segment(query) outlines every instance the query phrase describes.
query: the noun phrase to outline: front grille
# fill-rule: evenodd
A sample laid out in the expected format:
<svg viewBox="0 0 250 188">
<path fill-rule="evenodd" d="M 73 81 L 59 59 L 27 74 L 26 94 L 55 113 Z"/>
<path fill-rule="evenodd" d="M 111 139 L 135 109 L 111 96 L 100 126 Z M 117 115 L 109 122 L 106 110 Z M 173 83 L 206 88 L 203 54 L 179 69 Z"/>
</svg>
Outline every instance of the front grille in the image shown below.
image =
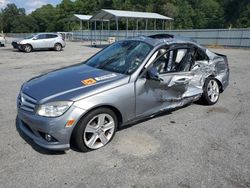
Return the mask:
<svg viewBox="0 0 250 188">
<path fill-rule="evenodd" d="M 23 93 L 20 93 L 19 97 L 18 95 L 18 106 L 22 109 L 26 111 L 33 112 L 34 112 L 37 102 L 35 99 Z"/>
</svg>

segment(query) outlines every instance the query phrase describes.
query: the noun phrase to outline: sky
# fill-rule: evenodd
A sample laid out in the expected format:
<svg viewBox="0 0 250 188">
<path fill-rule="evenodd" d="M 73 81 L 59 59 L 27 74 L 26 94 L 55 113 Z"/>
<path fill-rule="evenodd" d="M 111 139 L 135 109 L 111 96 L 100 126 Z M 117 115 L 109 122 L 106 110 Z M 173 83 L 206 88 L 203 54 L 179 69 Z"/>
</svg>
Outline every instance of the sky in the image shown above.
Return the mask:
<svg viewBox="0 0 250 188">
<path fill-rule="evenodd" d="M 25 8 L 27 14 L 31 13 L 33 11 L 37 8 L 39 8 L 44 5 L 49 4 L 55 5 L 60 3 L 63 0 L 0 0 L 0 9 L 5 7 L 8 3 L 12 3 L 16 4 L 18 8 Z"/>
</svg>

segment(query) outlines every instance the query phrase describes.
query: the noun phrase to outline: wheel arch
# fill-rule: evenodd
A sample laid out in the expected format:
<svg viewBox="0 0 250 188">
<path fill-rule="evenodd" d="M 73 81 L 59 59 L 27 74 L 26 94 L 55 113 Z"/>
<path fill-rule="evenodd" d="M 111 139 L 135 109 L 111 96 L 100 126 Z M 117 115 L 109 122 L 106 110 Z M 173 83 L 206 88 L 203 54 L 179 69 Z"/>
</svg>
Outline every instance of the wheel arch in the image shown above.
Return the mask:
<svg viewBox="0 0 250 188">
<path fill-rule="evenodd" d="M 122 125 L 123 121 L 122 115 L 120 111 L 115 107 L 111 105 L 99 105 L 101 106 L 96 106 L 90 109 L 83 114 L 79 119 L 75 125 L 72 131 L 70 138 L 70 143 L 71 145 L 73 133 L 76 128 L 78 124 L 79 123 L 80 123 L 85 116 L 91 112 L 99 108 L 106 108 L 112 110 L 115 114 L 117 118 L 118 124 L 117 128 L 118 128 Z"/>
<path fill-rule="evenodd" d="M 224 90 L 223 87 L 223 86 L 220 80 L 218 78 L 217 79 L 215 75 L 211 75 L 206 78 L 214 78 L 217 82 L 219 86 L 219 90 L 221 94 Z"/>
<path fill-rule="evenodd" d="M 56 46 L 58 43 L 62 48 L 63 45 L 59 42 L 57 42 L 53 45 Z"/>
<path fill-rule="evenodd" d="M 32 44 L 28 43 L 24 44 L 22 44 L 22 46 L 27 45 L 31 46 L 32 50 L 33 48 Z"/>
<path fill-rule="evenodd" d="M 25 45 L 29 45 L 31 47 L 31 51 L 35 50 L 34 49 L 32 45 L 33 44 L 27 43 L 23 44 L 21 44 L 21 48 L 23 49 Z"/>
</svg>

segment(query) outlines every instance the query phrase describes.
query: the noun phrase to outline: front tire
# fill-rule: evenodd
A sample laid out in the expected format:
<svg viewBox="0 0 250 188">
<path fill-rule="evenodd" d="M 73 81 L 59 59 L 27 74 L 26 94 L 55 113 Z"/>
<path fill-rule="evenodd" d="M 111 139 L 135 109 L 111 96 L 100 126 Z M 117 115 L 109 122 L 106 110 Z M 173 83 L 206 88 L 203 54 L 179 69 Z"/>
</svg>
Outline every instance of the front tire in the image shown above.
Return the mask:
<svg viewBox="0 0 250 188">
<path fill-rule="evenodd" d="M 29 53 L 32 51 L 32 46 L 28 44 L 24 45 L 23 48 L 24 52 Z"/>
<path fill-rule="evenodd" d="M 219 87 L 218 81 L 214 78 L 208 77 L 210 78 L 207 78 L 204 84 L 203 91 L 203 93 L 201 99 L 206 105 L 212 105 L 216 103 L 219 99 L 220 92 Z"/>
<path fill-rule="evenodd" d="M 85 152 L 98 149 L 106 145 L 111 141 L 115 134 L 118 122 L 115 113 L 111 110 L 107 108 L 100 108 L 92 111 L 82 118 L 76 126 L 72 134 L 72 140 L 74 144 L 80 151 Z"/>
</svg>

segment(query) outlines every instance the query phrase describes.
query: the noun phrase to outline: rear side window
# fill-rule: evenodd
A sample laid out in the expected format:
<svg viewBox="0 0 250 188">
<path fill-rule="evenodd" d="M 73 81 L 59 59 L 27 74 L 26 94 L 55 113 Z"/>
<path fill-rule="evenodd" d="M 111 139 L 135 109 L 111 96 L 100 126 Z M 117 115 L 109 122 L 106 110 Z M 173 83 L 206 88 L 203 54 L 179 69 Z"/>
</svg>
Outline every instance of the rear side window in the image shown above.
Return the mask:
<svg viewBox="0 0 250 188">
<path fill-rule="evenodd" d="M 46 38 L 50 39 L 48 38 L 54 38 L 59 37 L 57 35 L 53 34 L 46 34 Z"/>
<path fill-rule="evenodd" d="M 208 58 L 206 54 L 201 50 L 199 49 L 197 49 L 194 56 L 194 61 L 201 61 L 208 60 Z"/>
<path fill-rule="evenodd" d="M 186 54 L 187 53 L 187 49 L 178 49 L 177 52 L 176 58 L 175 62 L 178 63 L 180 63 L 183 58 Z"/>
</svg>

